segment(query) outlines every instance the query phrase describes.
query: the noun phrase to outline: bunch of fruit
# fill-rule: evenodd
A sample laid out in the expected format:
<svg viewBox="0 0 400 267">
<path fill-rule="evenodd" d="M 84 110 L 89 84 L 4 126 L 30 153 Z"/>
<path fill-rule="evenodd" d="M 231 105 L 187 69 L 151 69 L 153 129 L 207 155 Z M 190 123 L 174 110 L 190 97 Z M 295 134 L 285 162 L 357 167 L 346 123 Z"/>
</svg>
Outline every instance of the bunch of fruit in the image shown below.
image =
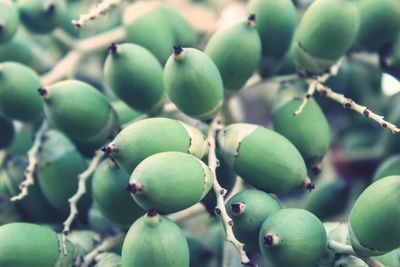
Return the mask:
<svg viewBox="0 0 400 267">
<path fill-rule="evenodd" d="M 174 2 L 106 0 L 92 7 L 90 1 L 62 0 L 0 0 L 0 267 L 90 267 L 216 267 L 239 266 L 310 267 L 400 267 L 400 128 L 400 92 L 389 97 L 382 91 L 382 78 L 390 74 L 393 80 L 400 79 L 400 0 L 251 0 L 247 3 L 224 1 L 195 1 L 183 0 Z M 222 18 L 235 8 L 229 25 L 224 27 Z M 205 27 L 200 26 L 205 17 L 214 19 Z"/>
</svg>

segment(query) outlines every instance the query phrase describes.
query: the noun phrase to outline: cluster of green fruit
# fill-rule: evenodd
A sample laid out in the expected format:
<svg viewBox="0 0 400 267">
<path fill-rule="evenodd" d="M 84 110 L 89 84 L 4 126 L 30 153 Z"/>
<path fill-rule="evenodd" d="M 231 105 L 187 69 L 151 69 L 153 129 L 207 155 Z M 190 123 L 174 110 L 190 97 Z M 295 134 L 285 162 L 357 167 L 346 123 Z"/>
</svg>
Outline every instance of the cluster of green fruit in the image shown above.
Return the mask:
<svg viewBox="0 0 400 267">
<path fill-rule="evenodd" d="M 338 111 L 323 100 L 306 93 L 307 81 L 326 76 L 340 59 L 350 54 L 340 67 L 338 75 L 329 79 L 326 84 L 339 92 L 345 92 L 356 100 L 379 93 L 383 71 L 400 79 L 400 0 L 315 0 L 309 7 L 292 0 L 251 0 L 247 6 L 248 18 L 229 27 L 216 30 L 202 48 L 199 34 L 184 16 L 167 4 L 154 1 L 138 1 L 121 10 L 111 11 L 108 21 L 93 33 L 72 28 L 70 21 L 88 9 L 88 4 L 70 0 L 0 0 L 0 196 L 0 267 L 86 266 L 161 267 L 221 267 L 223 263 L 222 229 L 232 228 L 235 238 L 244 245 L 245 253 L 252 260 L 241 262 L 247 265 L 286 267 L 390 266 L 400 267 L 400 158 L 400 137 L 385 132 L 379 143 L 376 165 L 383 161 L 370 184 L 350 197 L 354 183 L 338 179 L 322 182 L 321 163 L 332 145 L 332 136 L 346 139 L 345 152 L 369 146 L 376 138 L 357 134 L 366 126 L 365 118 L 335 126 L 326 115 Z M 282 75 L 299 74 L 298 80 L 282 84 L 268 107 L 274 130 L 255 124 L 229 118 L 229 101 L 251 89 L 241 90 L 256 72 L 265 80 Z M 90 61 L 81 61 L 77 76 L 45 85 L 42 77 L 70 52 L 82 53 L 56 32 L 78 43 L 116 29 L 123 29 L 125 40 L 106 40 L 109 46 L 92 55 L 96 64 L 94 74 L 84 68 L 91 68 Z M 191 207 L 200 202 L 212 217 L 190 223 L 200 229 L 199 221 L 208 228 L 202 239 L 182 230 L 186 226 L 175 222 L 167 216 Z M 70 214 L 73 204 L 70 198 L 82 188 L 77 177 L 89 168 L 89 160 L 97 155 L 100 149 L 106 157 L 95 168 L 93 175 L 82 181 L 86 192 L 76 205 L 79 213 L 72 232 L 60 229 L 61 224 Z M 107 248 L 113 253 L 102 253 L 94 262 L 87 257 L 96 247 L 96 234 L 106 237 L 125 232 L 127 237 Z M 384 107 L 375 106 L 393 122 L 400 123 L 399 96 Z M 361 52 L 379 55 L 380 65 L 371 66 L 352 60 L 352 55 Z M 34 176 L 34 185 L 20 184 L 29 193 L 21 201 L 9 202 L 10 198 L 18 194 L 18 186 L 29 174 Z M 220 207 L 217 202 L 238 184 L 237 175 L 246 184 Z M 355 170 L 354 163 L 363 157 L 345 161 L 345 168 L 335 161 L 337 168 Z M 215 230 L 214 220 L 229 215 L 229 221 Z M 322 224 L 333 218 L 339 218 L 344 224 Z M 226 125 L 214 130 L 215 120 L 220 120 Z M 217 155 L 218 169 L 214 168 L 211 155 Z M 363 117 L 372 117 L 372 111 L 365 108 Z M 350 109 L 354 102 L 347 99 L 343 106 Z M 303 203 L 290 207 L 290 200 L 299 202 L 301 196 Z M 293 113 L 307 100 L 299 115 Z M 354 139 L 346 129 L 358 131 Z M 225 190 L 212 192 L 219 183 Z M 49 52 L 36 52 L 38 45 Z M 168 112 L 169 101 L 176 109 Z M 38 149 L 28 156 L 36 144 Z M 34 169 L 25 167 L 34 163 Z"/>
</svg>

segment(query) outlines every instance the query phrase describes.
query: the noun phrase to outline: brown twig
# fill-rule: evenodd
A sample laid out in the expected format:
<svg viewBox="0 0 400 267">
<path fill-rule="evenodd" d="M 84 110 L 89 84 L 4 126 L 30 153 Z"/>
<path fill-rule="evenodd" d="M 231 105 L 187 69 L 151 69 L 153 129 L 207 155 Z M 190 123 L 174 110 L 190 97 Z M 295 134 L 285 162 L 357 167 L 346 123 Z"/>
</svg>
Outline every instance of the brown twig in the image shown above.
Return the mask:
<svg viewBox="0 0 400 267">
<path fill-rule="evenodd" d="M 92 10 L 85 14 L 81 14 L 77 20 L 72 20 L 72 24 L 77 28 L 81 28 L 84 24 L 86 22 L 90 20 L 94 20 L 97 17 L 103 14 L 107 11 L 113 6 L 115 6 L 119 4 L 119 3 L 124 0 L 105 0 L 99 4 L 94 8 Z"/>
</svg>

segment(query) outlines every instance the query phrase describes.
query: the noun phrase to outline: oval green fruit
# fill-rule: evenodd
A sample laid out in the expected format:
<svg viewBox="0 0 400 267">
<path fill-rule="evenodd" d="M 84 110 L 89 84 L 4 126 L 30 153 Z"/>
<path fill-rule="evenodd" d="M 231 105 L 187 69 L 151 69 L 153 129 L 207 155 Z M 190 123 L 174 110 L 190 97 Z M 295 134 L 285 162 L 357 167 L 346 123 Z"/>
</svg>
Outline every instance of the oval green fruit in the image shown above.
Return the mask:
<svg viewBox="0 0 400 267">
<path fill-rule="evenodd" d="M 218 31 L 210 38 L 204 51 L 215 63 L 221 75 L 225 89 L 235 91 L 241 89 L 257 68 L 261 57 L 261 42 L 257 30 L 255 29 L 256 19 L 254 15 L 251 15 L 247 21 L 236 24 L 230 27 Z"/>
<path fill-rule="evenodd" d="M 37 90 L 41 85 L 40 78 L 34 71 L 22 64 L 13 62 L 2 62 L 0 65 L 0 111 L 6 116 L 12 119 L 24 122 L 32 122 L 42 114 L 43 108 L 40 98 L 37 94 Z"/>
<path fill-rule="evenodd" d="M 398 175 L 400 175 L 400 155 L 392 155 L 380 164 L 375 172 L 375 173 L 372 179 L 373 181 L 374 182 L 378 180 L 387 176 Z"/>
<path fill-rule="evenodd" d="M 353 206 L 349 216 L 348 222 L 352 246 L 357 253 L 362 256 L 373 256 L 385 254 L 400 246 L 400 224 L 398 223 L 400 219 L 400 196 L 399 192 L 400 188 L 400 176 L 388 176 L 379 180 L 368 186 L 358 198 Z"/>
<path fill-rule="evenodd" d="M 327 246 L 327 236 L 323 224 L 310 212 L 300 209 L 283 209 L 271 215 L 263 224 L 259 236 L 259 243 L 261 251 L 265 258 L 273 264 L 277 266 L 286 267 L 292 266 L 301 267 L 308 267 L 316 265 L 318 261 L 324 253 Z"/>
<path fill-rule="evenodd" d="M 73 266 L 73 264 L 77 255 L 75 250 L 71 243 L 67 240 L 67 255 L 64 254 L 60 248 L 61 244 L 61 237 L 50 229 L 42 226 L 28 223 L 11 223 L 0 227 L 0 238 L 2 241 L 0 244 L 0 266 L 9 267 L 27 267 L 25 266 L 36 267 Z"/>
<path fill-rule="evenodd" d="M 297 29 L 296 36 L 296 61 L 299 73 L 310 75 L 319 75 L 326 71 L 338 61 L 347 51 L 355 41 L 359 29 L 360 21 L 360 14 L 358 1 L 354 0 L 315 0 L 308 8 L 304 14 Z"/>
<path fill-rule="evenodd" d="M 218 69 L 213 61 L 205 53 L 193 48 L 183 48 L 175 45 L 173 54 L 168 60 L 164 69 L 164 84 L 168 95 L 170 99 L 183 113 L 201 120 L 207 120 L 213 118 L 217 113 L 222 105 L 223 91 L 223 84 L 221 76 Z"/>
<path fill-rule="evenodd" d="M 218 143 L 222 156 L 238 175 L 257 188 L 264 191 L 274 193 L 286 193 L 304 187 L 312 189 L 313 185 L 308 177 L 305 163 L 299 152 L 293 144 L 283 136 L 271 130 L 257 125 L 251 124 L 238 123 L 232 124 L 220 131 L 218 135 Z"/>
<path fill-rule="evenodd" d="M 400 266 L 400 248 L 393 250 L 390 252 L 383 255 L 374 257 L 374 259 L 375 259 L 386 266 L 392 267 L 396 266 Z"/>
<path fill-rule="evenodd" d="M 149 212 L 144 216 L 137 220 L 131 227 L 128 232 L 124 242 L 121 256 L 122 260 L 122 267 L 129 267 L 133 266 L 138 267 L 178 267 L 189 267 L 189 251 L 186 239 L 179 227 L 172 221 L 165 217 L 153 212 Z"/>
<path fill-rule="evenodd" d="M 92 192 L 94 200 L 103 215 L 112 223 L 122 226 L 129 226 L 137 219 L 142 216 L 145 212 L 142 208 L 133 201 L 129 193 L 125 192 L 126 185 L 128 184 L 130 176 L 125 172 L 119 168 L 117 164 L 111 160 L 104 160 L 97 167 L 92 180 Z"/>
<path fill-rule="evenodd" d="M 0 44 L 5 43 L 12 39 L 14 36 L 16 32 L 19 25 L 19 17 L 18 10 L 15 4 L 10 0 L 1 0 L 0 3 Z"/>
<path fill-rule="evenodd" d="M 261 39 L 262 47 L 262 53 L 264 58 L 282 58 L 289 49 L 292 40 L 296 25 L 296 8 L 291 0 L 282 0 L 278 1 L 272 0 L 251 0 L 248 5 L 248 10 L 249 14 L 255 14 L 257 21 L 256 26 Z"/>
<path fill-rule="evenodd" d="M 203 158 L 208 152 L 208 144 L 206 139 L 202 133 L 195 128 L 187 125 L 179 121 L 165 118 L 150 118 L 133 123 L 121 131 L 109 145 L 103 148 L 106 153 L 111 155 L 117 162 L 120 167 L 131 175 L 132 172 L 141 161 L 150 156 L 157 153 L 169 151 L 177 151 L 191 154 L 199 158 Z"/>
<path fill-rule="evenodd" d="M 265 220 L 274 213 L 282 209 L 282 206 L 278 199 L 262 191 L 251 189 L 246 189 L 232 196 L 226 204 L 226 211 L 233 221 L 233 231 L 237 239 L 245 244 L 246 251 L 259 252 L 260 248 L 258 244 L 258 238 L 261 227 Z"/>
<path fill-rule="evenodd" d="M 142 161 L 135 169 L 132 173 L 127 190 L 131 192 L 134 199 L 140 206 L 146 210 L 154 210 L 160 213 L 170 213 L 182 210 L 195 204 L 201 200 L 210 190 L 214 180 L 214 176 L 209 167 L 200 160 L 193 156 L 182 152 L 163 152 L 151 156 Z"/>
<path fill-rule="evenodd" d="M 164 89 L 163 80 L 163 72 L 162 67 L 156 58 L 146 49 L 138 45 L 126 43 L 119 45 L 114 44 L 109 48 L 110 52 L 105 62 L 104 69 L 104 77 L 106 85 L 113 90 L 115 94 L 132 108 L 142 112 L 153 112 L 157 110 L 162 106 Z"/>
<path fill-rule="evenodd" d="M 12 142 L 14 138 L 15 132 L 14 126 L 12 121 L 5 117 L 1 115 L 0 116 L 0 150 L 8 147 Z"/>
<path fill-rule="evenodd" d="M 66 80 L 38 90 L 44 100 L 45 112 L 46 116 L 52 125 L 56 127 L 69 137 L 73 139 L 83 141 L 95 138 L 99 135 L 103 136 L 112 137 L 115 130 L 119 126 L 115 122 L 109 127 L 109 121 L 115 112 L 106 98 L 102 94 L 89 84 L 76 80 Z M 104 134 L 103 129 L 108 129 Z"/>
</svg>

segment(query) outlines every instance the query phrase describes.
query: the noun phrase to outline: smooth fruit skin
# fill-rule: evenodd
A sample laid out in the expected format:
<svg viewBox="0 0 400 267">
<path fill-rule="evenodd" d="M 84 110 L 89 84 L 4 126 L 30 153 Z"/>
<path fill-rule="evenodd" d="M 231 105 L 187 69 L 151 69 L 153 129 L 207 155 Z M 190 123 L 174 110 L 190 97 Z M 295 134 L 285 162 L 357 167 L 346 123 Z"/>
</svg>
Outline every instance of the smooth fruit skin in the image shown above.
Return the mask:
<svg viewBox="0 0 400 267">
<path fill-rule="evenodd" d="M 111 102 L 111 104 L 113 108 L 116 112 L 121 125 L 124 125 L 140 117 L 144 113 L 141 113 L 129 107 L 127 104 L 120 100 L 115 100 Z"/>
<path fill-rule="evenodd" d="M 145 212 L 142 208 L 133 201 L 129 193 L 125 191 L 127 185 L 130 177 L 127 173 L 122 170 L 111 160 L 104 160 L 98 166 L 93 176 L 92 183 L 92 192 L 94 200 L 103 215 L 112 223 L 122 226 L 129 226 L 137 219 L 142 216 Z"/>
<path fill-rule="evenodd" d="M 261 41 L 255 26 L 256 21 L 252 18 L 249 18 L 248 21 L 244 21 L 227 28 L 218 31 L 210 38 L 204 51 L 215 63 L 221 75 L 225 89 L 235 91 L 241 89 L 247 81 L 257 69 L 261 56 Z"/>
<path fill-rule="evenodd" d="M 268 194 L 262 191 L 252 189 L 248 189 L 240 192 L 231 197 L 226 204 L 226 209 L 233 222 L 233 230 L 236 238 L 245 244 L 246 251 L 259 252 L 260 248 L 258 244 L 258 238 L 261 227 L 265 220 L 274 213 L 282 209 L 282 205 L 279 200 Z M 243 206 L 237 210 L 238 204 L 242 204 Z"/>
<path fill-rule="evenodd" d="M 259 243 L 261 251 L 264 257 L 273 264 L 280 267 L 308 267 L 316 265 L 323 254 L 327 246 L 327 236 L 323 224 L 310 212 L 300 209 L 282 209 L 269 217 L 262 225 L 259 236 Z M 264 239 L 266 235 L 275 235 L 277 238 L 277 244 L 267 245 Z"/>
<path fill-rule="evenodd" d="M 272 112 L 272 120 L 275 131 L 281 134 L 294 144 L 308 164 L 312 164 L 320 162 L 327 152 L 329 148 L 331 138 L 330 133 L 330 129 L 327 118 L 314 98 L 309 98 L 307 104 L 299 115 L 295 116 L 293 114 L 302 103 L 302 100 L 294 97 L 281 101 L 279 106 L 275 106 Z M 279 98 L 280 96 L 275 97 Z"/>
<path fill-rule="evenodd" d="M 123 129 L 107 147 L 112 149 L 111 156 L 115 159 L 119 166 L 129 174 L 131 174 L 138 164 L 146 158 L 157 153 L 169 151 L 176 151 L 189 153 L 199 158 L 203 158 L 208 153 L 208 144 L 206 139 L 202 133 L 195 128 L 187 125 L 179 121 L 165 118 L 151 118 L 136 122 Z"/>
<path fill-rule="evenodd" d="M 76 256 L 74 249 L 71 243 L 67 240 L 67 256 L 60 249 L 60 238 L 55 232 L 48 228 L 34 224 L 26 223 L 11 223 L 0 227 L 0 238 L 2 241 L 0 244 L 0 266 L 5 267 L 36 267 L 73 266 L 74 257 Z"/>
<path fill-rule="evenodd" d="M 20 13 L 21 20 L 27 28 L 32 31 L 38 33 L 48 33 L 57 27 L 61 25 L 62 18 L 65 12 L 67 12 L 66 8 L 66 4 L 64 0 L 52 0 L 48 1 L 44 0 L 16 0 L 17 5 Z"/>
<path fill-rule="evenodd" d="M 223 85 L 220 73 L 214 62 L 204 53 L 199 50 L 192 48 L 185 48 L 175 47 L 174 53 L 169 58 L 164 69 L 164 84 L 167 93 L 171 101 L 184 113 L 195 118 L 202 120 L 207 120 L 213 118 L 219 110 L 222 104 L 223 92 Z"/>
<path fill-rule="evenodd" d="M 37 89 L 41 86 L 40 78 L 34 71 L 22 64 L 13 62 L 2 62 L 0 65 L 0 110 L 2 114 L 12 119 L 24 122 L 32 122 L 42 114 L 43 108 L 40 98 L 37 93 Z"/>
<path fill-rule="evenodd" d="M 170 54 L 172 46 L 174 45 L 174 38 L 173 31 L 165 16 L 161 3 L 155 2 L 139 1 L 130 5 L 125 9 L 123 17 L 123 23 L 126 34 L 126 42 L 137 44 L 144 47 L 154 54 L 163 65 L 167 60 Z"/>
<path fill-rule="evenodd" d="M 126 43 L 127 44 L 115 45 L 111 45 L 109 54 L 106 59 L 104 67 L 104 77 L 106 85 L 113 90 L 116 95 L 133 109 L 143 112 L 151 112 L 160 107 L 164 91 L 163 78 L 163 72 L 162 67 L 155 56 L 146 49 L 138 45 Z"/>
<path fill-rule="evenodd" d="M 80 140 L 84 141 L 94 137 L 104 129 L 110 119 L 111 106 L 107 100 L 102 94 L 89 84 L 76 80 L 66 80 L 44 88 L 45 91 L 43 97 L 46 116 L 52 125 L 56 127 L 72 139 Z M 108 134 L 112 135 L 112 131 Z"/>
<path fill-rule="evenodd" d="M 386 266 L 399 266 L 400 264 L 400 248 L 393 250 L 390 252 L 383 255 L 374 257 L 374 259 L 375 259 Z"/>
<path fill-rule="evenodd" d="M 400 2 L 397 0 L 382 0 L 378 1 L 372 0 L 360 0 L 359 3 L 360 7 L 361 21 L 356 43 L 361 47 L 370 51 L 378 51 L 395 40 L 400 31 Z"/>
<path fill-rule="evenodd" d="M 189 207 L 200 201 L 210 190 L 213 184 L 214 176 L 208 166 L 194 156 L 180 152 L 162 152 L 149 157 L 142 161 L 135 169 L 132 173 L 129 183 L 128 188 L 136 202 L 145 210 L 154 210 L 163 214 L 179 211 Z"/>
<path fill-rule="evenodd" d="M 0 116 L 0 150 L 8 147 L 12 142 L 14 138 L 15 132 L 14 126 L 12 121 L 5 117 L 1 115 Z"/>
<path fill-rule="evenodd" d="M 189 251 L 186 239 L 179 227 L 173 222 L 166 217 L 152 214 L 153 216 L 146 215 L 137 220 L 131 227 L 127 234 L 123 245 L 121 257 L 122 259 L 122 267 L 150 267 L 189 267 Z"/>
<path fill-rule="evenodd" d="M 363 193 L 357 199 L 351 210 L 348 221 L 351 239 L 351 243 L 354 249 L 362 256 L 374 256 L 384 254 L 400 246 L 400 224 L 398 223 L 400 219 L 400 194 L 398 193 L 400 189 L 400 176 L 388 176 L 375 182 L 365 189 Z"/>
<path fill-rule="evenodd" d="M 380 164 L 373 177 L 372 180 L 374 182 L 378 180 L 387 176 L 398 175 L 400 175 L 400 155 L 392 155 L 392 156 L 388 158 Z"/>
<path fill-rule="evenodd" d="M 218 137 L 218 142 L 222 156 L 238 175 L 257 188 L 266 192 L 282 194 L 304 187 L 307 182 L 307 172 L 305 163 L 301 155 L 292 143 L 283 136 L 271 130 L 257 125 L 251 124 L 238 123 L 232 124 L 219 132 Z"/>
<path fill-rule="evenodd" d="M 19 25 L 19 16 L 18 11 L 14 3 L 10 0 L 1 0 L 0 3 L 0 24 L 1 28 L 0 33 L 0 44 L 6 43 L 7 42 L 13 38 L 16 32 Z"/>
<path fill-rule="evenodd" d="M 263 57 L 271 58 L 281 58 L 289 49 L 292 40 L 296 25 L 296 9 L 292 1 L 288 0 L 282 0 L 278 1 L 274 0 L 251 0 L 248 5 L 248 10 L 249 14 L 255 14 L 257 23 L 256 26 L 262 42 L 262 51 Z"/>
<path fill-rule="evenodd" d="M 359 29 L 360 21 L 360 14 L 357 0 L 316 0 L 308 8 L 304 14 L 298 27 L 296 33 L 296 60 L 298 71 L 304 74 L 319 75 L 326 71 L 342 57 L 355 41 Z"/>
</svg>

